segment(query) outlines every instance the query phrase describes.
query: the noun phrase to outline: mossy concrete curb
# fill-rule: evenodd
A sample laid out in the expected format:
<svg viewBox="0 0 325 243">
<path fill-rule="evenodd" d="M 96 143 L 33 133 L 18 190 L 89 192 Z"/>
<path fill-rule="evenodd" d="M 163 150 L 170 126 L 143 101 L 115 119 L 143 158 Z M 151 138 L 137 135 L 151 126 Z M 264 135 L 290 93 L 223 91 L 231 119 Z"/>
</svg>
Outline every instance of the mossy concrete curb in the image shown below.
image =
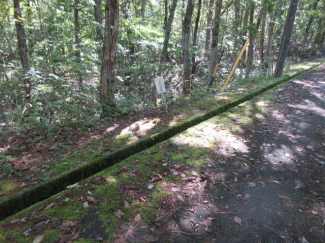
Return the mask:
<svg viewBox="0 0 325 243">
<path fill-rule="evenodd" d="M 67 188 L 68 186 L 97 173 L 135 154 L 140 152 L 168 139 L 185 130 L 224 112 L 263 93 L 268 90 L 288 81 L 309 71 L 319 66 L 318 64 L 306 70 L 282 79 L 259 90 L 250 93 L 240 98 L 231 101 L 225 104 L 212 109 L 204 114 L 178 124 L 157 134 L 147 137 L 136 143 L 120 149 L 114 152 L 96 159 L 80 167 L 62 174 L 47 181 L 25 190 L 0 203 L 0 221 L 36 203 L 52 196 Z"/>
</svg>

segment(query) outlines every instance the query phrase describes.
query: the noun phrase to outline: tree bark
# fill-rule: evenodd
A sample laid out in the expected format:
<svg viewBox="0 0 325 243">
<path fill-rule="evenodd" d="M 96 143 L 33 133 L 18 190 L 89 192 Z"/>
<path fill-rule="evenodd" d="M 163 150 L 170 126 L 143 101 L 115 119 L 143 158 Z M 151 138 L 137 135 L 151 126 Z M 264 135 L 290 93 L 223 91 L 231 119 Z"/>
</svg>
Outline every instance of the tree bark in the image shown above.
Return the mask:
<svg viewBox="0 0 325 243">
<path fill-rule="evenodd" d="M 256 24 L 254 25 L 253 21 L 254 19 L 254 12 L 255 6 L 253 1 L 251 1 L 250 18 L 250 24 L 249 37 L 250 41 L 248 50 L 246 68 L 245 78 L 248 78 L 250 73 L 252 69 L 253 60 L 254 48 L 254 40 L 258 32 L 259 27 L 261 22 L 262 17 L 264 13 L 264 8 L 262 8 L 259 14 Z"/>
<path fill-rule="evenodd" d="M 263 70 L 265 69 L 264 60 L 264 44 L 265 34 L 266 18 L 266 13 L 265 11 L 262 15 L 261 26 L 260 43 L 259 42 L 260 46 L 260 64 Z"/>
<path fill-rule="evenodd" d="M 146 4 L 146 0 L 142 0 L 141 3 L 141 16 L 144 21 L 145 16 Z"/>
<path fill-rule="evenodd" d="M 195 49 L 197 46 L 197 40 L 199 24 L 201 12 L 202 2 L 202 0 L 199 0 L 198 4 L 197 17 L 196 17 L 194 30 L 193 37 L 193 46 L 195 51 L 198 51 Z M 195 74 L 197 66 L 197 62 L 195 60 L 196 57 L 195 52 L 193 52 L 192 57 L 192 74 Z"/>
<path fill-rule="evenodd" d="M 100 89 L 100 101 L 102 105 L 103 109 L 103 115 L 105 116 L 109 114 L 110 107 L 115 106 L 115 101 L 114 97 L 115 91 L 115 82 L 114 67 L 116 58 L 117 48 L 117 43 L 119 23 L 119 5 L 118 0 L 105 0 L 105 30 L 103 50 L 103 54 L 101 70 Z"/>
<path fill-rule="evenodd" d="M 324 43 L 325 37 L 325 31 L 323 26 L 324 20 L 325 19 L 323 15 L 322 17 L 319 18 L 317 31 L 316 34 L 314 41 L 314 44 L 318 45 L 322 45 Z M 323 1 L 323 13 L 325 10 L 325 1 Z"/>
<path fill-rule="evenodd" d="M 220 24 L 221 14 L 222 4 L 223 0 L 217 0 L 215 9 L 214 26 L 213 24 L 212 35 L 211 47 L 210 66 L 208 79 L 210 79 L 217 63 L 218 57 L 218 44 L 219 38 Z"/>
<path fill-rule="evenodd" d="M 26 98 L 30 99 L 31 92 L 32 86 L 31 88 L 31 83 L 28 77 L 27 78 L 27 73 L 30 69 L 28 57 L 27 52 L 28 54 L 27 43 L 25 33 L 25 29 L 23 24 L 23 20 L 20 5 L 20 1 L 18 0 L 13 0 L 14 6 L 14 16 L 16 29 L 18 44 L 19 54 L 24 74 L 23 80 Z"/>
<path fill-rule="evenodd" d="M 188 0 L 188 2 L 187 6 L 183 23 L 182 34 L 183 57 L 183 82 L 184 80 L 183 87 L 183 94 L 187 96 L 190 92 L 191 88 L 191 77 L 190 52 L 190 40 L 191 26 L 191 22 L 194 6 L 195 0 Z"/>
<path fill-rule="evenodd" d="M 80 2 L 79 0 L 75 0 L 74 5 L 75 3 L 74 10 L 74 19 L 75 37 L 75 45 L 76 51 L 75 49 L 76 62 L 79 66 L 81 63 L 81 59 L 80 42 L 81 44 L 80 37 L 80 31 L 79 12 Z M 78 80 L 80 87 L 82 84 L 82 76 L 81 72 L 78 67 L 78 69 L 77 74 Z"/>
<path fill-rule="evenodd" d="M 310 28 L 314 19 L 314 15 L 313 14 L 315 13 L 312 13 L 316 10 L 318 2 L 319 2 L 319 0 L 315 0 L 312 7 L 313 12 L 312 12 L 307 24 L 304 34 L 303 43 L 303 47 L 305 47 L 309 33 Z"/>
<path fill-rule="evenodd" d="M 157 75 L 162 77 L 163 66 L 164 62 L 168 59 L 168 47 L 170 38 L 171 30 L 175 12 L 177 5 L 177 0 L 173 0 L 169 13 L 169 17 L 168 14 L 168 4 L 167 0 L 165 2 L 165 9 L 164 26 L 165 36 L 162 50 L 159 63 Z M 158 106 L 157 101 L 157 93 L 155 88 L 153 88 L 151 92 L 151 101 L 153 102 L 154 106 Z"/>
<path fill-rule="evenodd" d="M 249 8 L 250 8 L 249 17 L 249 37 L 250 41 L 248 49 L 247 57 L 246 66 L 245 78 L 248 78 L 252 67 L 253 55 L 253 50 L 254 46 L 253 39 L 253 26 L 255 6 L 253 1 L 250 1 Z"/>
<path fill-rule="evenodd" d="M 213 9 L 214 0 L 210 0 L 209 6 L 208 7 L 207 20 L 206 35 L 205 46 L 205 50 L 208 54 L 210 46 L 211 30 L 212 12 L 213 14 L 212 7 Z"/>
<path fill-rule="evenodd" d="M 95 0 L 94 11 L 95 22 L 99 25 L 96 28 L 96 36 L 95 38 L 98 43 L 102 43 L 103 39 L 102 32 L 100 26 L 102 23 L 102 15 L 100 9 L 101 4 L 102 0 Z M 102 54 L 101 48 L 98 48 L 97 52 L 98 54 L 99 59 L 101 59 Z"/>
<path fill-rule="evenodd" d="M 298 0 L 291 0 L 291 2 L 288 11 L 282 37 L 282 43 L 279 51 L 277 63 L 274 75 L 275 79 L 281 76 L 283 72 L 286 56 L 289 46 L 292 33 L 293 29 L 293 24 L 294 24 L 296 9 L 297 11 Z"/>
<path fill-rule="evenodd" d="M 172 24 L 174 17 L 175 12 L 177 5 L 177 0 L 173 0 L 170 10 L 169 16 L 166 23 L 165 30 L 165 35 L 162 52 L 161 55 L 160 62 L 161 64 L 167 60 L 168 58 L 168 48 L 170 37 L 171 32 Z M 161 69 L 159 69 L 158 74 L 159 75 L 161 75 Z M 162 66 L 161 67 L 162 69 Z"/>
</svg>

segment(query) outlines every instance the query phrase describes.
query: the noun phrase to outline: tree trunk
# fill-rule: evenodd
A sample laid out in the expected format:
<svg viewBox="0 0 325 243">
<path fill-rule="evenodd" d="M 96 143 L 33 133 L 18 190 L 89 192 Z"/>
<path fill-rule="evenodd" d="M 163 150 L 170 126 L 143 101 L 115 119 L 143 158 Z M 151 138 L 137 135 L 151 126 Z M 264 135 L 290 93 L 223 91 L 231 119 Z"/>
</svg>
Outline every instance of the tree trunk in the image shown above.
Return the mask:
<svg viewBox="0 0 325 243">
<path fill-rule="evenodd" d="M 319 0 L 315 0 L 312 7 L 313 12 L 312 12 L 307 24 L 304 34 L 303 43 L 303 47 L 305 47 L 309 33 L 310 28 L 314 19 L 314 15 L 313 14 L 315 13 L 312 13 L 316 10 L 318 2 L 319 2 Z"/>
<path fill-rule="evenodd" d="M 213 14 L 212 7 L 213 9 L 214 0 L 210 0 L 209 6 L 208 7 L 207 20 L 206 37 L 205 46 L 205 50 L 208 54 L 210 46 L 211 30 L 212 12 Z"/>
<path fill-rule="evenodd" d="M 245 78 L 248 78 L 250 73 L 252 69 L 254 50 L 254 40 L 258 32 L 259 27 L 261 22 L 262 17 L 264 14 L 264 8 L 262 8 L 259 14 L 256 24 L 254 25 L 253 21 L 254 19 L 254 12 L 255 6 L 253 1 L 251 1 L 250 24 L 249 37 L 250 41 L 248 51 L 247 58 L 247 62 L 246 69 Z"/>
<path fill-rule="evenodd" d="M 266 13 L 265 11 L 262 15 L 261 31 L 260 38 L 260 64 L 262 68 L 262 70 L 265 70 L 264 59 L 264 44 L 265 34 L 266 18 Z"/>
<path fill-rule="evenodd" d="M 274 13 L 272 13 L 274 12 L 270 13 L 270 21 L 268 25 L 268 37 L 266 52 L 266 57 L 271 59 L 270 62 L 272 59 L 273 58 L 269 56 L 271 55 L 270 51 L 272 52 L 272 46 L 270 50 L 270 48 L 271 43 L 272 39 L 272 32 L 274 28 L 275 24 L 274 17 Z M 265 63 L 265 68 L 271 68 L 268 65 L 272 63 L 266 62 Z"/>
<path fill-rule="evenodd" d="M 317 31 L 316 34 L 314 41 L 314 44 L 318 45 L 322 45 L 324 43 L 325 37 L 325 31 L 323 26 L 324 20 L 325 19 L 323 15 L 322 17 L 319 18 Z M 325 10 L 325 0 L 323 3 L 323 13 Z"/>
<path fill-rule="evenodd" d="M 242 35 L 243 37 L 247 37 L 247 28 L 249 16 L 249 8 L 246 7 L 245 10 L 243 20 L 243 30 Z M 242 57 L 240 64 L 242 72 L 243 72 L 246 67 L 246 61 L 247 61 L 246 59 L 247 55 L 246 50 L 245 50 Z M 243 47 L 246 41 L 246 38 L 243 38 L 242 43 L 242 45 Z"/>
<path fill-rule="evenodd" d="M 141 5 L 141 16 L 144 21 L 145 16 L 146 4 L 146 0 L 142 0 Z"/>
<path fill-rule="evenodd" d="M 185 14 L 182 31 L 182 36 L 183 56 L 183 81 L 184 79 L 183 88 L 183 94 L 187 96 L 190 92 L 191 88 L 191 77 L 190 52 L 190 40 L 191 26 L 191 22 L 195 1 L 196 0 L 188 0 L 188 2 Z"/>
<path fill-rule="evenodd" d="M 171 7 L 169 12 L 170 12 L 169 16 L 166 23 L 165 30 L 165 35 L 162 52 L 161 55 L 160 60 L 161 66 L 163 62 L 165 62 L 168 58 L 168 48 L 171 31 L 172 25 L 177 4 L 177 0 L 173 0 Z M 159 69 L 158 74 L 159 75 L 161 75 L 161 71 L 162 65 Z"/>
<path fill-rule="evenodd" d="M 13 0 L 14 6 L 14 16 L 16 29 L 20 59 L 22 66 L 24 74 L 23 80 L 26 98 L 30 100 L 31 90 L 31 83 L 28 77 L 27 78 L 27 73 L 30 69 L 28 57 L 27 53 L 27 44 L 23 22 L 23 20 L 20 5 L 20 1 L 18 0 Z"/>
<path fill-rule="evenodd" d="M 76 58 L 76 62 L 78 65 L 78 67 L 81 63 L 81 59 L 80 42 L 81 44 L 80 37 L 80 31 L 79 14 L 79 10 L 80 4 L 79 0 L 75 0 L 74 13 L 74 19 L 75 37 L 75 47 L 76 49 L 75 54 Z M 79 67 L 76 69 L 78 70 L 77 73 L 78 80 L 80 87 L 82 84 L 82 75 Z"/>
<path fill-rule="evenodd" d="M 166 16 L 168 14 L 168 10 L 167 1 L 165 1 L 165 19 L 164 25 L 165 35 L 163 46 L 160 58 L 159 66 L 158 67 L 158 71 L 157 75 L 160 76 L 162 75 L 163 66 L 164 62 L 168 59 L 168 48 L 171 30 L 175 12 L 177 4 L 177 0 L 173 0 L 171 7 L 169 12 L 170 12 L 169 16 L 170 17 Z M 151 94 L 151 99 L 154 105 L 157 106 L 157 93 L 155 88 L 153 88 Z"/>
<path fill-rule="evenodd" d="M 246 66 L 245 78 L 248 78 L 251 70 L 252 69 L 253 55 L 254 42 L 253 41 L 253 26 L 255 6 L 253 1 L 250 1 L 249 6 L 250 10 L 249 17 L 249 27 L 250 25 L 249 32 L 249 37 L 250 41 L 248 49 L 247 57 Z"/>
<path fill-rule="evenodd" d="M 115 84 L 114 67 L 116 58 L 117 48 L 117 43 L 119 23 L 119 5 L 118 0 L 105 0 L 105 30 L 103 50 L 103 54 L 101 70 L 100 89 L 100 101 L 102 105 L 103 109 L 103 117 L 109 114 L 110 107 L 115 106 L 115 101 L 114 97 L 115 91 Z"/>
<path fill-rule="evenodd" d="M 275 70 L 274 77 L 277 78 L 281 76 L 283 72 L 286 56 L 289 46 L 292 33 L 296 10 L 297 10 L 298 0 L 291 0 L 290 6 L 289 7 L 283 32 L 282 41 L 282 42 L 278 56 L 277 64 Z"/>
<path fill-rule="evenodd" d="M 96 36 L 95 38 L 98 43 L 102 43 L 103 39 L 103 38 L 100 26 L 102 23 L 102 15 L 100 10 L 101 2 L 103 0 L 95 0 L 94 11 L 94 13 L 95 21 L 98 25 L 96 29 Z M 99 49 L 97 51 L 99 59 L 100 60 L 102 55 L 101 52 L 101 48 L 97 48 Z"/>
<path fill-rule="evenodd" d="M 218 46 L 219 36 L 220 24 L 221 14 L 222 4 L 223 0 L 217 0 L 215 10 L 214 25 L 212 31 L 211 53 L 210 60 L 210 64 L 209 75 L 208 79 L 210 79 L 217 63 L 218 57 Z"/>
<path fill-rule="evenodd" d="M 195 22 L 195 26 L 193 36 L 193 46 L 195 51 L 198 51 L 195 49 L 197 46 L 197 40 L 199 24 L 201 12 L 202 0 L 199 0 L 198 5 L 197 16 Z M 195 52 L 193 52 L 192 57 L 192 74 L 195 74 L 196 70 L 197 64 L 195 60 L 196 57 Z"/>
</svg>

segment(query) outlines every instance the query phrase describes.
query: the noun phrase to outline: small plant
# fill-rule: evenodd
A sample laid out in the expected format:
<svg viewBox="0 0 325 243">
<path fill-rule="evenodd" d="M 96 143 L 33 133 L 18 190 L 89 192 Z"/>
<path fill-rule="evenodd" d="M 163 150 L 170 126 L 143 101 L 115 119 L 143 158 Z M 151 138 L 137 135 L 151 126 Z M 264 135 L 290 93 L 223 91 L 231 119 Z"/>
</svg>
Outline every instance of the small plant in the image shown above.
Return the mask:
<svg viewBox="0 0 325 243">
<path fill-rule="evenodd" d="M 6 152 L 1 152 L 0 155 L 0 173 L 6 174 L 10 174 L 14 173 L 14 169 L 12 167 L 11 163 L 6 161 L 6 160 L 11 157 L 7 155 L 6 156 Z"/>
</svg>

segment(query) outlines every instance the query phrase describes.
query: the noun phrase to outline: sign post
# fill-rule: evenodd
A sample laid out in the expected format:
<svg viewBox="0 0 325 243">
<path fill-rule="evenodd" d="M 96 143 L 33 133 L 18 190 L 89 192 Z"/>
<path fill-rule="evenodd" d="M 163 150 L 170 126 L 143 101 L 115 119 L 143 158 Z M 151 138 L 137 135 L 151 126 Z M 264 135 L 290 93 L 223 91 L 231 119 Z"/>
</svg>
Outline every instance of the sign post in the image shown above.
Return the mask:
<svg viewBox="0 0 325 243">
<path fill-rule="evenodd" d="M 167 107 L 167 103 L 165 98 L 165 94 L 164 94 L 166 91 L 164 83 L 164 81 L 163 77 L 158 77 L 154 79 L 155 84 L 156 86 L 157 92 L 158 94 L 162 94 L 163 102 L 165 103 L 166 113 L 168 112 Z"/>
</svg>

